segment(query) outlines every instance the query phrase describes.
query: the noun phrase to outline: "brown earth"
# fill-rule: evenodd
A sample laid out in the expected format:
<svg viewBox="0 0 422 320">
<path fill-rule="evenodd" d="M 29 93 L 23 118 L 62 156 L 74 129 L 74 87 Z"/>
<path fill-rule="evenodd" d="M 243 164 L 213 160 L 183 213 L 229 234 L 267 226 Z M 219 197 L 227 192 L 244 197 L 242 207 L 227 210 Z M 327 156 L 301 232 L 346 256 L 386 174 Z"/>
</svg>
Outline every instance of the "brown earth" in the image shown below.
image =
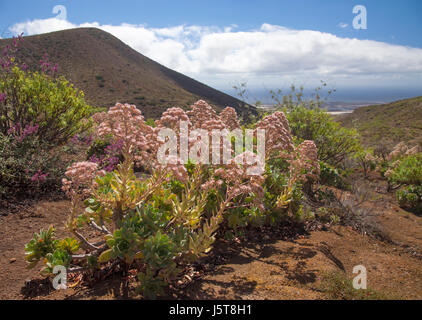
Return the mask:
<svg viewBox="0 0 422 320">
<path fill-rule="evenodd" d="M 358 232 L 347 226 L 333 226 L 324 231 L 314 231 L 309 234 L 298 235 L 288 241 L 281 231 L 262 234 L 257 233 L 241 243 L 229 245 L 223 240 L 217 243 L 213 258 L 193 273 L 196 278 L 185 286 L 183 281 L 179 281 L 178 287 L 168 290 L 165 298 L 170 299 L 325 299 L 330 298 L 324 290 L 324 275 L 331 271 L 343 272 L 350 280 L 354 276 L 352 272 L 354 266 L 363 265 L 367 268 L 368 278 L 368 287 L 395 298 L 412 299 L 422 299 L 422 218 L 399 208 L 395 203 L 392 195 L 380 191 L 371 195 L 371 200 L 366 201 L 366 206 L 371 208 L 373 222 L 377 224 L 386 240 L 382 241 L 375 238 Z M 112 299 L 141 298 L 135 291 L 135 276 L 129 273 L 125 278 L 120 274 L 115 274 L 102 281 L 94 283 L 91 287 L 79 284 L 67 290 L 55 291 L 47 280 L 38 275 L 38 270 L 27 270 L 24 258 L 24 246 L 30 239 L 33 233 L 52 224 L 56 226 L 58 237 L 65 234 L 63 226 L 69 205 L 68 201 L 42 201 L 19 212 L 0 217 L 0 299 Z M 372 177 L 371 183 L 377 183 L 377 178 Z M 191 279 L 186 275 L 182 280 Z M 76 278 L 69 281 L 77 283 Z"/>
</svg>

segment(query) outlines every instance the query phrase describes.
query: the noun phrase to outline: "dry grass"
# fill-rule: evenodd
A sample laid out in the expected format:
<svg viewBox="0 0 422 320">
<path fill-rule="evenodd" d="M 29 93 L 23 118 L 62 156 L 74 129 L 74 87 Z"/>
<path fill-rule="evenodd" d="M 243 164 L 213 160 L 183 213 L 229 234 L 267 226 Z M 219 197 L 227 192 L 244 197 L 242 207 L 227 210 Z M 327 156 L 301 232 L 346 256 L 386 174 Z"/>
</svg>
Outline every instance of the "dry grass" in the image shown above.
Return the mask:
<svg viewBox="0 0 422 320">
<path fill-rule="evenodd" d="M 329 299 L 338 300 L 393 300 L 400 299 L 400 297 L 394 297 L 390 295 L 383 292 L 374 290 L 369 288 L 365 289 L 354 289 L 352 280 L 347 277 L 344 272 L 336 271 L 331 271 L 324 274 L 322 278 L 321 290 L 326 294 Z"/>
</svg>

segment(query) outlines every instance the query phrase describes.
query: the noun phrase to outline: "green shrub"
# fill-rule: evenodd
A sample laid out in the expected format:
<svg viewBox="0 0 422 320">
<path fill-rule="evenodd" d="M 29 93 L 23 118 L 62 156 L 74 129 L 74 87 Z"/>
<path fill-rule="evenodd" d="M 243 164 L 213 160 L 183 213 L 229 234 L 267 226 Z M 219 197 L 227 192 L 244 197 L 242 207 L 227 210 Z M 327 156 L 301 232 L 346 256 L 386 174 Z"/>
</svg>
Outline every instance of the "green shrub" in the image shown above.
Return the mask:
<svg viewBox="0 0 422 320">
<path fill-rule="evenodd" d="M 344 174 L 340 173 L 341 169 L 336 168 L 326 163 L 321 161 L 320 164 L 320 184 L 333 187 L 344 190 L 350 190 L 350 185 L 346 182 L 348 181 L 344 178 Z"/>
<path fill-rule="evenodd" d="M 73 87 L 71 83 L 62 77 L 54 78 L 47 74 L 36 72 L 26 72 L 15 66 L 8 70 L 4 70 L 0 71 L 0 93 L 5 95 L 0 104 L 0 131 L 3 135 L 7 135 L 11 130 L 17 130 L 19 134 L 23 134 L 24 127 L 38 125 L 38 130 L 36 134 L 41 140 L 55 144 L 59 144 L 65 142 L 71 137 L 78 133 L 85 131 L 90 125 L 90 121 L 86 120 L 95 110 L 85 102 L 83 92 L 79 91 Z"/>
<path fill-rule="evenodd" d="M 313 140 L 318 148 L 318 159 L 336 167 L 340 165 L 346 158 L 352 156 L 360 150 L 360 142 L 358 132 L 354 129 L 348 129 L 340 126 L 325 110 L 317 108 L 313 109 L 309 109 L 301 105 L 297 105 L 287 112 L 286 114 L 293 135 L 301 142 L 305 140 Z"/>
<path fill-rule="evenodd" d="M 422 186 L 416 186 L 413 185 L 402 188 L 402 189 L 397 191 L 396 195 L 400 205 L 402 207 L 419 214 L 422 214 Z"/>
<path fill-rule="evenodd" d="M 267 119 L 266 126 L 286 136 L 290 142 L 288 152 L 284 148 L 268 149 L 265 171 L 257 174 L 247 173 L 250 165 L 233 162 L 227 165 L 206 165 L 190 161 L 185 165 L 179 164 L 166 167 L 154 163 L 157 155 L 154 151 L 155 146 L 146 145 L 145 140 L 151 139 L 151 128 L 146 127 L 135 106 L 119 104 L 107 113 L 108 121 L 103 121 L 97 134 L 106 141 L 96 140 L 90 150 L 92 157 L 104 157 L 116 151 L 123 159 L 117 158 L 117 168 L 108 173 L 97 163 L 86 161 L 75 163 L 69 169 L 63 182 L 63 188 L 71 199 L 70 213 L 65 229 L 75 237 L 68 242 L 77 241 L 86 253 L 75 255 L 60 247 L 56 247 L 41 254 L 48 271 L 57 263 L 62 263 L 68 268 L 82 271 L 88 266 L 104 267 L 117 264 L 124 270 L 137 269 L 140 288 L 145 297 L 152 297 L 161 293 L 164 286 L 174 281 L 187 264 L 196 261 L 210 251 L 215 240 L 217 230 L 221 227 L 226 234 L 243 234 L 248 226 L 272 225 L 287 220 L 302 221 L 311 217 L 310 211 L 302 204 L 305 196 L 304 186 L 308 183 L 311 189 L 316 186 L 318 162 L 316 147 L 309 141 L 295 149 L 281 113 Z M 135 176 L 134 167 L 139 164 L 140 157 L 145 162 L 150 162 L 149 175 L 139 179 Z M 104 127 L 113 125 L 114 136 L 104 135 Z M 99 241 L 98 231 L 104 235 L 104 240 Z M 96 233 L 86 233 L 89 228 Z M 256 156 L 246 152 L 244 156 Z M 118 111 L 123 110 L 124 118 Z"/>
<path fill-rule="evenodd" d="M 422 153 L 418 153 L 420 154 L 412 155 L 408 156 L 401 160 L 397 168 L 394 169 L 391 176 L 391 180 L 395 183 L 405 184 L 410 185 L 415 185 L 419 186 L 422 185 Z"/>
<path fill-rule="evenodd" d="M 94 109 L 85 102 L 83 92 L 77 90 L 64 77 L 56 77 L 57 65 L 52 66 L 46 55 L 42 58 L 39 72 L 28 71 L 24 63 L 21 68 L 13 54 L 18 50 L 20 37 L 12 40 L 12 45 L 6 47 L 0 59 L 1 64 L 0 73 L 0 197 L 19 194 L 32 195 L 56 189 L 60 191 L 60 181 L 67 164 L 61 161 L 58 156 L 60 148 L 67 142 L 69 138 L 85 131 L 91 124 L 87 117 L 93 113 Z"/>
<path fill-rule="evenodd" d="M 400 206 L 416 213 L 422 213 L 422 153 L 418 153 L 418 154 L 406 156 L 402 159 L 396 161 L 399 161 L 398 165 L 389 170 L 384 174 L 388 176 L 389 184 L 394 184 L 402 187 L 396 193 L 397 199 L 399 202 Z"/>
</svg>

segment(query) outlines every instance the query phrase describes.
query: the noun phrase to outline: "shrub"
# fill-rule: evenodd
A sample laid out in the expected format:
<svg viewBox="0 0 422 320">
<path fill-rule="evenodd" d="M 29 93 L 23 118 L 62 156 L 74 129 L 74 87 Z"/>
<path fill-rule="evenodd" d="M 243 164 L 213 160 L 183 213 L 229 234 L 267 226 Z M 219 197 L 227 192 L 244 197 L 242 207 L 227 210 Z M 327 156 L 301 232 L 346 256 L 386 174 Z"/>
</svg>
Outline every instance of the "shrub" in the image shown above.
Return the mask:
<svg viewBox="0 0 422 320">
<path fill-rule="evenodd" d="M 422 153 L 419 153 L 406 156 L 400 160 L 395 159 L 395 161 L 391 164 L 385 174 L 391 184 L 401 186 L 401 189 L 397 191 L 396 195 L 400 205 L 404 208 L 417 213 L 422 213 Z"/>
<path fill-rule="evenodd" d="M 350 157 L 360 150 L 360 146 L 359 135 L 355 129 L 348 129 L 340 126 L 325 110 L 319 109 L 307 109 L 306 107 L 298 105 L 291 109 L 287 114 L 287 118 L 289 122 L 292 134 L 300 141 L 307 140 L 313 140 L 318 148 L 318 159 L 336 167 L 340 165 L 347 157 Z"/>
<path fill-rule="evenodd" d="M 1 59 L 0 78 L 0 132 L 6 135 L 12 129 L 21 134 L 27 126 L 37 125 L 38 129 L 36 133 L 41 140 L 56 144 L 64 143 L 71 137 L 89 127 L 89 121 L 84 120 L 95 111 L 85 102 L 83 92 L 76 89 L 63 77 L 56 77 L 58 65 L 52 65 L 48 60 L 48 56 L 44 55 L 40 63 L 40 72 L 30 72 L 24 63 L 21 67 L 13 54 L 18 50 L 21 37 L 17 39 L 13 39 L 13 46 L 7 46 Z"/>
<path fill-rule="evenodd" d="M 364 177 L 367 178 L 369 172 L 375 170 L 375 169 L 377 165 L 377 160 L 373 155 L 373 151 L 371 150 L 363 150 L 364 149 L 361 150 L 355 154 L 355 158 L 362 169 L 364 174 Z"/>
<path fill-rule="evenodd" d="M 28 268 L 32 268 L 36 266 L 41 259 L 45 258 L 45 266 L 41 271 L 41 273 L 47 275 L 52 273 L 54 266 L 61 265 L 67 267 L 70 263 L 72 254 L 78 251 L 79 247 L 79 243 L 75 239 L 67 238 L 58 241 L 54 236 L 55 230 L 51 225 L 48 230 L 41 230 L 39 234 L 34 234 L 33 238 L 25 247 L 26 256 L 25 257 L 26 261 L 29 262 Z"/>
<path fill-rule="evenodd" d="M 4 196 L 10 193 L 17 194 L 28 193 L 32 194 L 57 188 L 65 166 L 54 153 L 56 147 L 60 146 L 70 138 L 90 127 L 90 121 L 86 118 L 95 110 L 90 106 L 86 104 L 83 93 L 73 88 L 73 85 L 62 77 L 56 77 L 57 65 L 52 65 L 45 55 L 41 61 L 39 73 L 28 71 L 26 65 L 19 66 L 14 56 L 21 38 L 13 39 L 12 46 L 7 46 L 0 60 L 0 177 L 0 196 Z"/>
<path fill-rule="evenodd" d="M 413 185 L 418 185 L 418 186 L 422 185 L 422 153 L 418 153 L 420 154 L 412 155 L 408 156 L 401 160 L 399 164 L 393 171 L 390 178 L 393 182 L 402 184 Z"/>
<path fill-rule="evenodd" d="M 17 136 L 13 134 L 6 135 L 0 134 L 0 198 L 9 198 L 13 196 L 30 195 L 34 196 L 48 191 L 52 191 L 60 189 L 60 181 L 65 169 L 66 164 L 62 162 L 57 154 L 53 152 L 51 144 L 41 140 L 32 134 Z"/>
<path fill-rule="evenodd" d="M 0 132 L 7 134 L 10 129 L 18 130 L 22 134 L 25 127 L 36 124 L 38 128 L 37 134 L 41 140 L 47 141 L 51 143 L 58 144 L 65 142 L 71 137 L 87 129 L 90 125 L 89 121 L 83 121 L 93 112 L 93 108 L 87 105 L 84 99 L 83 93 L 75 89 L 68 81 L 61 77 L 55 79 L 45 74 L 34 72 L 26 72 L 15 66 L 10 71 L 2 73 L 2 77 L 0 81 L 0 91 L 7 96 L 0 103 Z"/>
<path fill-rule="evenodd" d="M 400 206 L 416 213 L 421 214 L 422 214 L 422 186 L 416 186 L 412 185 L 403 188 L 396 193 Z"/>
<path fill-rule="evenodd" d="M 350 190 L 351 186 L 350 185 L 344 177 L 344 173 L 341 172 L 341 169 L 337 168 L 334 167 L 326 163 L 321 161 L 320 164 L 320 184 L 334 187 L 340 189 L 346 190 Z"/>
</svg>

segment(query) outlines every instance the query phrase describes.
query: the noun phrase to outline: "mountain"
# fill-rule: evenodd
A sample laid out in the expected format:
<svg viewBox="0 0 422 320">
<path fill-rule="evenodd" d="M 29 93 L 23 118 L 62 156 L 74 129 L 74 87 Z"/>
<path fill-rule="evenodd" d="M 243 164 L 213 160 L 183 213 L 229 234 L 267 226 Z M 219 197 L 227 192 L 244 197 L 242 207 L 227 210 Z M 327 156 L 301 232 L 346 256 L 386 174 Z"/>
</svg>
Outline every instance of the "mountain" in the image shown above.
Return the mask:
<svg viewBox="0 0 422 320">
<path fill-rule="evenodd" d="M 386 104 L 369 106 L 358 108 L 351 113 L 338 116 L 337 120 L 347 127 L 355 127 L 362 135 L 364 144 L 368 146 L 374 147 L 378 145 L 384 145 L 390 148 L 399 142 L 404 141 L 412 145 L 420 144 L 422 147 L 422 96 L 409 99 L 401 100 Z"/>
<path fill-rule="evenodd" d="M 84 91 L 87 100 L 90 104 L 100 107 L 109 107 L 118 102 L 135 104 L 141 109 L 146 118 L 160 116 L 163 111 L 169 107 L 181 107 L 185 109 L 199 99 L 205 100 L 217 109 L 221 109 L 227 106 L 235 107 L 239 115 L 245 113 L 256 112 L 252 106 L 244 106 L 241 101 L 162 65 L 144 56 L 128 46 L 112 35 L 99 29 L 93 28 L 79 28 L 25 37 L 17 54 L 18 58 L 32 69 L 37 69 L 44 54 L 48 53 L 50 61 L 59 65 L 59 73 L 63 75 L 80 89 Z M 0 42 L 0 49 L 12 40 L 3 38 Z"/>
</svg>

